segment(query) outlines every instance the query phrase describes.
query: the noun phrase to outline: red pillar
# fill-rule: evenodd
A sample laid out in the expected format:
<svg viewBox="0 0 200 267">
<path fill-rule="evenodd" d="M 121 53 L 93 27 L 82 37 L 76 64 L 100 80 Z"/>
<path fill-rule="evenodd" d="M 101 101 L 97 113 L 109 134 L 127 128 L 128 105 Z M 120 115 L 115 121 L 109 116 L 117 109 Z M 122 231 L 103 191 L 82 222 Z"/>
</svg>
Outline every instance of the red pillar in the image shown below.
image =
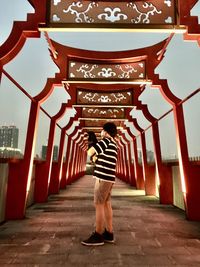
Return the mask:
<svg viewBox="0 0 200 267">
<path fill-rule="evenodd" d="M 120 164 L 121 170 L 121 179 L 126 182 L 127 182 L 126 178 L 127 179 L 125 166 L 124 163 L 125 159 L 124 154 L 124 150 L 123 150 L 124 148 L 122 143 L 120 139 L 119 138 L 118 144 L 120 148 L 120 152 L 119 150 L 120 156 L 120 160 L 121 166 Z"/>
<path fill-rule="evenodd" d="M 19 219 L 24 218 L 25 214 L 26 204 L 26 200 L 31 180 L 33 163 L 34 156 L 34 152 L 38 122 L 39 110 L 39 102 L 32 100 L 30 110 L 29 120 L 26 138 L 26 144 L 25 148 L 24 159 L 20 163 L 16 172 L 11 175 L 9 175 L 8 182 L 6 202 L 5 215 L 6 220 L 13 219 Z"/>
<path fill-rule="evenodd" d="M 62 128 L 61 132 L 59 148 L 58 161 L 56 165 L 55 166 L 55 170 L 50 172 L 52 173 L 51 174 L 49 188 L 49 194 L 57 194 L 59 193 L 60 185 L 61 176 L 63 163 L 64 145 L 65 144 L 66 130 L 65 128 Z"/>
<path fill-rule="evenodd" d="M 128 167 L 129 179 L 130 183 L 132 186 L 136 186 L 136 183 L 134 169 L 134 163 L 132 162 L 131 149 L 131 143 L 126 137 L 125 133 L 123 131 L 123 138 L 126 143 L 126 145 L 125 143 L 128 155 L 128 159 L 127 157 L 128 162 L 126 163 L 128 163 Z"/>
<path fill-rule="evenodd" d="M 183 108 L 181 100 L 174 95 L 169 88 L 166 80 L 160 80 L 158 75 L 153 74 L 152 79 L 154 83 L 154 87 L 159 89 L 164 98 L 173 106 L 173 110 L 175 125 L 176 134 L 177 146 L 179 161 L 180 176 L 181 176 L 182 191 L 184 196 L 186 213 L 186 217 L 190 220 L 200 220 L 200 205 L 196 204 L 200 202 L 200 197 L 199 190 L 200 186 L 199 171 L 197 171 L 196 166 L 193 166 L 189 160 L 189 159 L 186 134 Z"/>
<path fill-rule="evenodd" d="M 72 170 L 73 158 L 73 153 L 75 144 L 73 139 L 71 137 L 71 143 L 70 147 L 68 160 L 67 171 L 67 184 L 70 184 L 71 182 L 72 176 L 71 178 L 72 174 Z"/>
<path fill-rule="evenodd" d="M 134 163 L 135 171 L 136 187 L 138 189 L 143 190 L 144 188 L 144 181 L 142 167 L 139 163 L 138 159 L 138 155 L 137 142 L 136 138 L 132 133 L 129 128 L 127 128 L 129 135 L 133 138 L 133 142 L 134 158 L 135 162 Z"/>
<path fill-rule="evenodd" d="M 143 170 L 143 174 L 145 186 L 145 191 L 146 195 L 156 195 L 156 186 L 155 173 L 155 169 L 154 165 L 153 167 L 148 166 L 147 159 L 146 141 L 145 137 L 145 133 L 143 129 L 139 126 L 136 120 L 137 119 L 133 119 L 134 127 L 135 125 L 136 129 L 140 132 L 141 143 L 142 147 L 142 156 Z"/>
<path fill-rule="evenodd" d="M 63 164 L 62 175 L 61 179 L 60 188 L 62 189 L 66 188 L 67 182 L 67 172 L 69 160 L 69 156 L 71 145 L 72 139 L 71 141 L 71 136 L 68 136 L 67 146 L 66 150 L 65 161 Z"/>
<path fill-rule="evenodd" d="M 159 187 L 159 191 L 160 203 L 163 204 L 173 204 L 173 183 L 172 178 L 171 167 L 170 170 L 168 166 L 164 166 L 162 162 L 161 150 L 160 143 L 159 131 L 158 127 L 158 123 L 156 120 L 153 124 L 152 122 L 152 129 L 154 148 L 155 160 L 157 171 L 158 178 L 160 183 Z"/>
<path fill-rule="evenodd" d="M 49 187 L 52 161 L 53 154 L 53 150 L 54 138 L 55 134 L 56 120 L 51 119 L 48 141 L 47 150 L 46 156 L 46 159 L 43 165 L 42 164 L 42 168 L 39 173 L 36 173 L 35 182 L 35 201 L 38 203 L 46 202 L 48 198 L 48 191 Z"/>
<path fill-rule="evenodd" d="M 198 172 L 196 166 L 193 166 L 189 160 L 188 152 L 186 135 L 184 117 L 183 107 L 182 104 L 174 107 L 174 115 L 176 130 L 177 141 L 178 147 L 179 165 L 183 192 L 185 201 L 186 213 L 187 218 L 190 220 L 200 220 L 200 205 L 197 204 L 200 203 L 200 196 L 199 192 L 200 184 L 200 177 L 199 170 Z"/>
</svg>

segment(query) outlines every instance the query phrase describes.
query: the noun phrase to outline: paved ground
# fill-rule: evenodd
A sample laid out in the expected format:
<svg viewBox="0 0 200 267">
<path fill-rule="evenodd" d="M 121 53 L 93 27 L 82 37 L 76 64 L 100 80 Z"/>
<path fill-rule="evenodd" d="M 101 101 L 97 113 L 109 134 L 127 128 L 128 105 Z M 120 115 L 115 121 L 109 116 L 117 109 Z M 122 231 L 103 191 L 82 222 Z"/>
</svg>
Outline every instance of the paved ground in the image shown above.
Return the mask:
<svg viewBox="0 0 200 267">
<path fill-rule="evenodd" d="M 0 226 L 0 266 L 102 266 L 141 266 L 145 267 L 152 266 L 196 266 L 200 266 L 200 223 L 190 222 L 185 219 L 183 212 L 171 206 L 161 206 L 155 197 L 147 197 L 143 195 L 143 191 L 136 191 L 118 180 L 115 186 L 113 192 L 114 225 L 116 240 L 116 244 L 107 244 L 103 246 L 94 248 L 86 247 L 80 244 L 81 240 L 87 238 L 94 228 L 93 187 L 94 180 L 90 176 L 84 176 L 80 180 L 63 191 L 58 195 L 51 196 L 48 203 L 35 205 L 28 209 L 26 219 L 18 221 L 9 221 Z"/>
</svg>

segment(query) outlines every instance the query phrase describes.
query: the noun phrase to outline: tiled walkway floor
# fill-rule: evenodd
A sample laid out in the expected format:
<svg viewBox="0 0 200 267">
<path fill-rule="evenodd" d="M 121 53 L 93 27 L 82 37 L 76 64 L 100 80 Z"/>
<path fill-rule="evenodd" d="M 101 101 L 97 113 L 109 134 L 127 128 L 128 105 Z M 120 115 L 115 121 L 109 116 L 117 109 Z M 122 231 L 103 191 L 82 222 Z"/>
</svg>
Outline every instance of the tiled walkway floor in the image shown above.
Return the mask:
<svg viewBox="0 0 200 267">
<path fill-rule="evenodd" d="M 114 229 L 115 229 L 116 244 L 105 244 L 104 246 L 93 248 L 82 246 L 80 240 L 87 238 L 94 228 L 93 186 L 94 182 L 91 176 L 85 176 L 62 192 L 58 195 L 51 196 L 48 203 L 35 205 L 28 209 L 26 219 L 17 221 L 9 221 L 0 226 L 0 266 L 96 266 L 165 266 L 200 266 L 200 222 L 190 222 L 186 220 L 183 212 L 171 206 L 166 206 L 160 205 L 157 199 L 153 197 L 147 197 L 143 195 L 143 191 L 136 191 L 118 180 L 113 190 Z"/>
</svg>

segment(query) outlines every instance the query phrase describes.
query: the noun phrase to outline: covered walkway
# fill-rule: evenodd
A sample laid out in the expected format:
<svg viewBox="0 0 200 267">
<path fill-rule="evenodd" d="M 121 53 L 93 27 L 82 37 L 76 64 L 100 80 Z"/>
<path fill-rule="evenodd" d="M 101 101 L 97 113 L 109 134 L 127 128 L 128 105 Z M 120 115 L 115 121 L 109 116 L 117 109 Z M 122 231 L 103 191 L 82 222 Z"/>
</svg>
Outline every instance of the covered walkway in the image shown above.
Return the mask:
<svg viewBox="0 0 200 267">
<path fill-rule="evenodd" d="M 170 205 L 161 205 L 156 197 L 152 196 L 145 196 L 143 190 L 136 190 L 128 185 L 118 180 L 113 190 L 114 229 L 115 229 L 116 242 L 114 245 L 108 244 L 101 247 L 90 248 L 81 245 L 80 241 L 87 236 L 93 230 L 94 224 L 94 210 L 92 202 L 93 198 L 93 180 L 91 176 L 85 176 L 65 189 L 58 195 L 51 195 L 46 203 L 36 204 L 27 209 L 25 220 L 18 220 L 8 221 L 0 226 L 0 266 L 82 266 L 188 266 L 200 266 L 200 222 L 193 222 L 185 220 L 185 213 L 177 208 Z"/>
</svg>

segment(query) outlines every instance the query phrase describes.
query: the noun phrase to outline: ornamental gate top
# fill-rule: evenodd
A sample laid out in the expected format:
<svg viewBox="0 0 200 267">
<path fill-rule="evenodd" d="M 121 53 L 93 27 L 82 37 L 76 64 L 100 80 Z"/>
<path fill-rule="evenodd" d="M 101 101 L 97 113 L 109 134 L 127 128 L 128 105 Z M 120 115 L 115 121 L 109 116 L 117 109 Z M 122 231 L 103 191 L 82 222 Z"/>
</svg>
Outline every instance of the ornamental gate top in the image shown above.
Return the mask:
<svg viewBox="0 0 200 267">
<path fill-rule="evenodd" d="M 139 95 L 142 93 L 143 89 L 139 85 L 135 85 L 130 88 L 122 87 L 119 89 L 118 85 L 99 85 L 93 84 L 94 89 L 87 88 L 88 85 L 83 85 L 86 87 L 82 88 L 74 84 L 70 90 L 76 90 L 76 100 L 73 106 L 81 108 L 81 114 L 79 119 L 82 123 L 83 128 L 97 132 L 98 130 L 102 128 L 103 124 L 107 122 L 112 120 L 116 125 L 119 128 L 123 127 L 123 123 L 127 120 L 127 114 L 126 110 L 134 108 L 137 104 Z"/>
<path fill-rule="evenodd" d="M 88 63 L 90 62 L 84 63 L 79 61 L 71 60 L 70 60 L 68 64 L 68 81 L 73 82 L 74 79 L 76 81 L 81 80 L 86 82 L 92 79 L 94 81 L 99 81 L 107 79 L 107 81 L 114 81 L 112 80 L 118 81 L 122 80 L 131 81 L 135 80 L 135 82 L 141 83 L 143 79 L 147 80 L 146 73 L 145 65 L 145 61 L 140 60 L 142 61 L 121 64 L 121 63 L 114 64 L 114 63 L 107 64 L 98 62 L 99 63 Z"/>
<path fill-rule="evenodd" d="M 96 91 L 80 90 L 80 88 L 77 92 L 77 99 L 76 104 L 79 105 L 86 107 L 96 106 L 105 107 L 110 106 L 108 107 L 117 106 L 121 107 L 128 106 L 133 106 L 133 90 L 123 90 L 116 92 L 115 91 L 111 92 L 100 91 Z"/>
<path fill-rule="evenodd" d="M 108 29 L 112 28 L 112 30 L 123 28 L 123 29 L 132 30 L 145 29 L 174 31 L 176 30 L 185 31 L 187 28 L 179 23 L 178 14 L 179 14 L 177 0 L 166 0 L 132 1 L 128 0 L 124 1 L 116 1 L 110 0 L 104 1 L 72 0 L 68 1 L 62 0 L 49 0 L 47 3 L 47 11 L 46 28 L 69 29 L 77 28 L 82 29 L 90 29 L 95 28 L 95 30 L 99 29 Z"/>
<path fill-rule="evenodd" d="M 151 84 L 151 76 L 155 69 L 163 58 L 166 45 L 170 38 L 168 38 L 152 46 L 132 50 L 111 52 L 91 51 L 65 46 L 56 42 L 51 39 L 49 41 L 54 50 L 50 49 L 51 55 L 53 60 L 60 70 L 60 75 L 63 82 L 68 84 L 79 83 L 85 84 L 83 83 L 116 84 Z"/>
</svg>

